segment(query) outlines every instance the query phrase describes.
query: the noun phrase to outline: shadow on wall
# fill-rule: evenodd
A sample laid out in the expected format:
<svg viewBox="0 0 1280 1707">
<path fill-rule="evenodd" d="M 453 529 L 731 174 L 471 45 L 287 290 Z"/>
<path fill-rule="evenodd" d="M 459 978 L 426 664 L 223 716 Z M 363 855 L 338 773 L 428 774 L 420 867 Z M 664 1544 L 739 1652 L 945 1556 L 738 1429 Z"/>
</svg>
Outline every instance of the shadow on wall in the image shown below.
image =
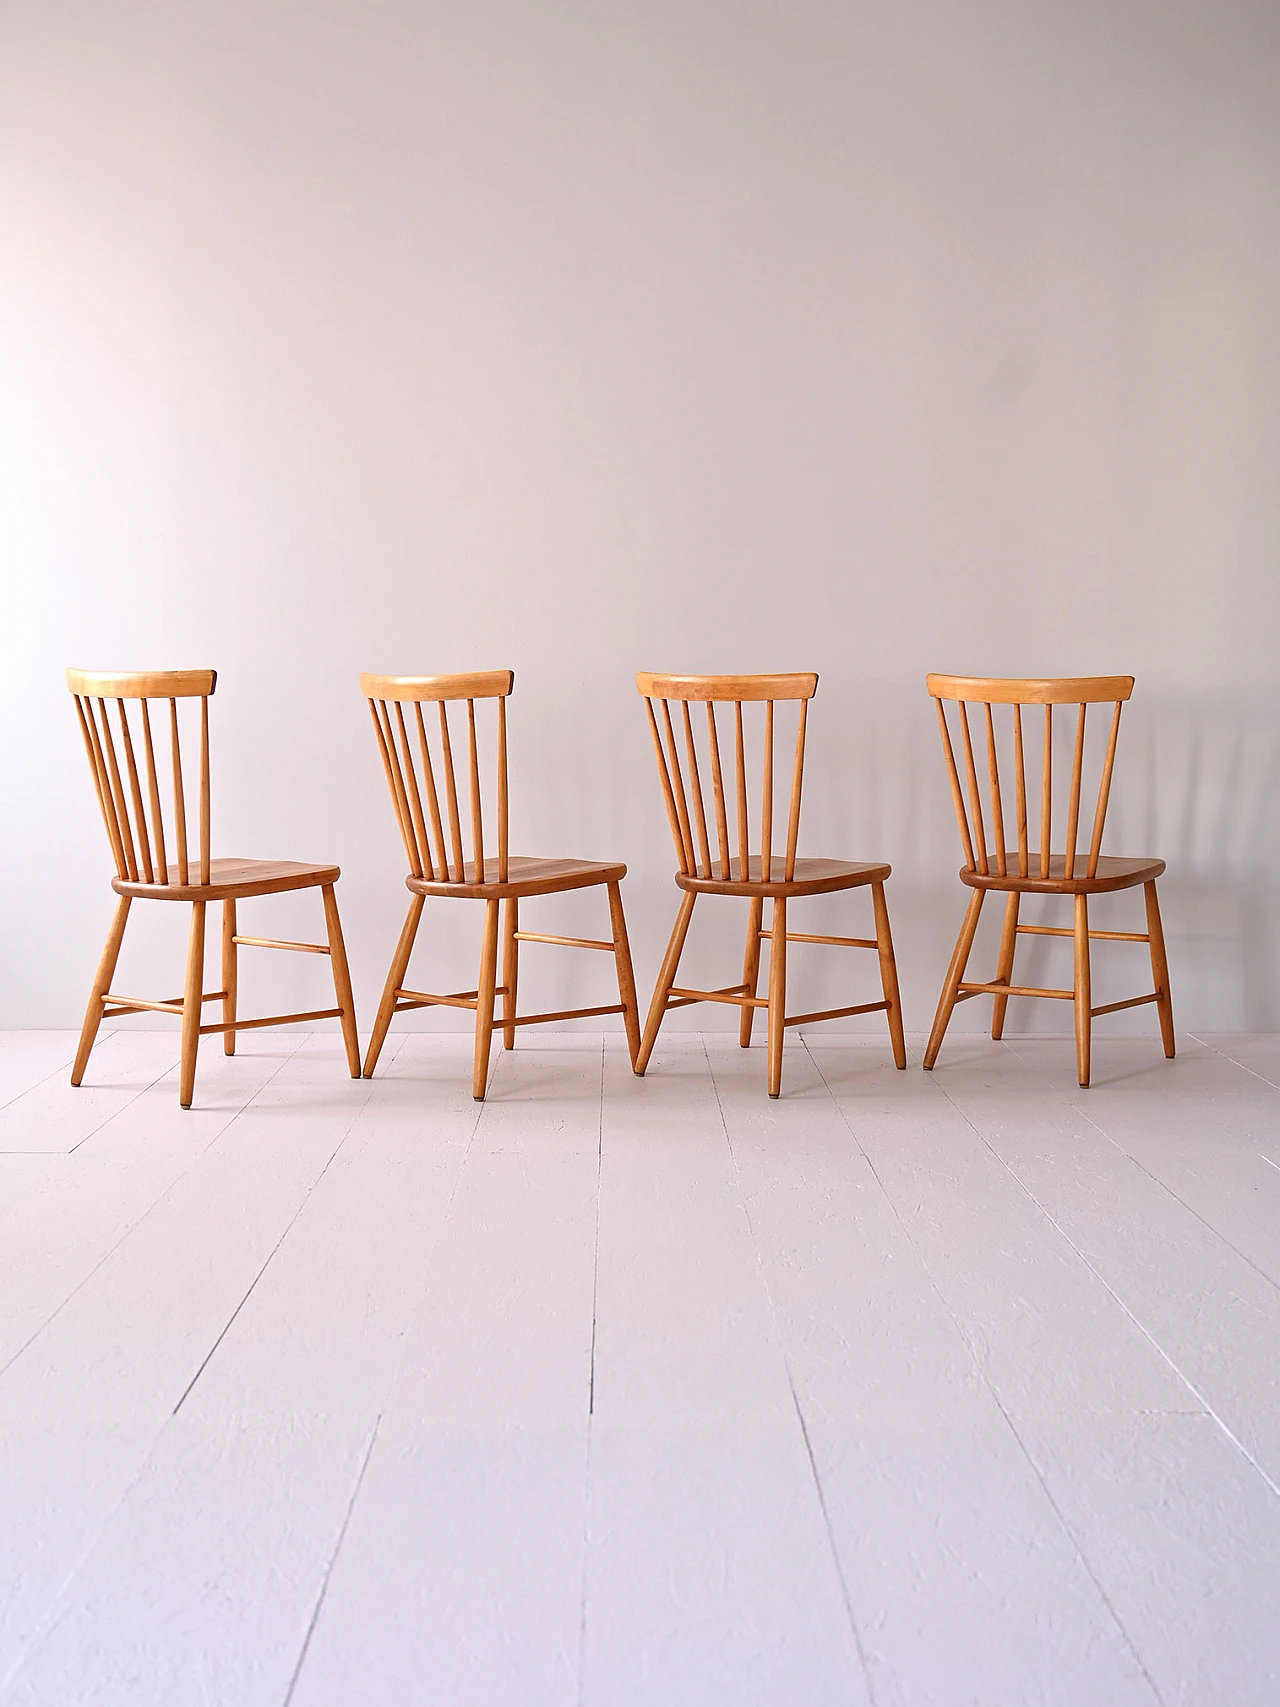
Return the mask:
<svg viewBox="0 0 1280 1707">
<path fill-rule="evenodd" d="M 1116 801 L 1107 834 L 1113 848 L 1151 849 L 1167 861 L 1168 872 L 1161 887 L 1183 951 L 1193 943 L 1207 975 L 1222 987 L 1236 982 L 1245 1026 L 1270 1031 L 1280 1025 L 1280 984 L 1277 891 L 1280 881 L 1273 852 L 1280 836 L 1280 727 L 1270 709 L 1202 703 L 1144 701 L 1126 710 L 1126 791 Z"/>
</svg>

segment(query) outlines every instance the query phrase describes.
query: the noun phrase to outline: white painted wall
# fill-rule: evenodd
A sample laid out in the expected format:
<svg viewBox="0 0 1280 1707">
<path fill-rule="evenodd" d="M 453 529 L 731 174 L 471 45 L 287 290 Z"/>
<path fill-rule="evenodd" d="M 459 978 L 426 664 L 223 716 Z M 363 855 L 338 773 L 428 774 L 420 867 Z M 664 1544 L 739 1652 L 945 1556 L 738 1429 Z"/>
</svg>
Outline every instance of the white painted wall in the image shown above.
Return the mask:
<svg viewBox="0 0 1280 1707">
<path fill-rule="evenodd" d="M 819 669 L 804 836 L 808 851 L 887 858 L 909 1026 L 926 1027 L 962 908 L 957 842 L 923 673 L 1135 672 L 1108 847 L 1168 858 L 1165 907 L 1181 1025 L 1276 1026 L 1280 756 L 1275 676 L 1280 560 L 1280 13 L 1273 4 L 997 3 L 722 5 L 382 5 L 43 3 L 0 14 L 0 405 L 5 573 L 1 1024 L 77 1024 L 109 913 L 108 863 L 62 668 L 213 664 L 218 851 L 335 859 L 363 1017 L 368 1020 L 403 907 L 402 862 L 356 674 L 512 665 L 518 849 L 624 858 L 637 964 L 646 997 L 675 904 L 669 844 L 633 670 Z M 178 910 L 140 922 L 120 977 L 130 989 L 172 993 L 186 925 Z M 594 999 L 605 964 L 545 950 L 525 976 L 535 1000 Z M 318 996 L 318 963 L 267 956 L 246 973 L 246 1002 Z M 687 976 L 737 967 L 743 909 L 725 903 L 704 923 Z M 450 976 L 466 981 L 480 920 L 455 903 L 431 927 Z M 842 961 L 793 956 L 798 1001 L 836 999 Z M 260 902 L 248 929 L 302 930 L 304 906 Z M 1119 947 L 1098 987 L 1128 994 L 1142 982 Z M 1063 1025 L 1066 1010 L 1025 1004 L 1010 1024 Z M 1056 946 L 1028 955 L 1028 974 L 1048 975 Z"/>
</svg>

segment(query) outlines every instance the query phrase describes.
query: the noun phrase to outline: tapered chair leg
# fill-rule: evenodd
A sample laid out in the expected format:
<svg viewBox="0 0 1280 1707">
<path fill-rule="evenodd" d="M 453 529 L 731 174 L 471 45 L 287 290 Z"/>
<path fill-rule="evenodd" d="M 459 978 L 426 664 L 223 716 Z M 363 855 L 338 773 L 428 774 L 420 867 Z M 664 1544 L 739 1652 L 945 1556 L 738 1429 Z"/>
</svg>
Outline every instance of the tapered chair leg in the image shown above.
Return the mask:
<svg viewBox="0 0 1280 1707">
<path fill-rule="evenodd" d="M 1082 1088 L 1088 1087 L 1090 1080 L 1091 1010 L 1091 978 L 1087 896 L 1078 893 L 1075 899 L 1074 940 L 1075 980 L 1074 996 L 1078 1081 Z"/>
<path fill-rule="evenodd" d="M 327 934 L 337 1003 L 341 1010 L 340 1022 L 351 1078 L 361 1078 L 361 1070 L 354 1000 L 336 896 L 333 884 L 325 884 L 322 888 Z"/>
<path fill-rule="evenodd" d="M 646 1070 L 666 1008 L 670 990 L 674 983 L 687 934 L 696 897 L 695 891 L 685 891 L 682 896 L 681 904 L 653 994 L 638 1055 L 633 1067 L 635 1074 L 642 1076 Z"/>
<path fill-rule="evenodd" d="M 198 901 L 193 904 L 182 1018 L 180 1073 L 180 1105 L 188 1109 L 192 1102 L 202 1008 L 206 916 L 207 902 Z"/>
<path fill-rule="evenodd" d="M 630 1060 L 634 1070 L 638 1058 L 640 1047 L 640 1031 L 637 996 L 634 973 L 619 883 L 613 882 L 608 885 L 608 893 L 614 952 L 620 998 L 624 1011 L 623 1016 Z"/>
<path fill-rule="evenodd" d="M 81 1084 L 91 1050 L 101 1022 L 105 995 L 109 992 L 120 952 L 131 903 L 130 898 L 119 898 L 108 935 L 95 977 L 88 1003 L 71 1075 L 72 1087 Z"/>
<path fill-rule="evenodd" d="M 1167 959 L 1155 880 L 1144 885 L 1150 953 L 1154 984 L 1158 996 L 1157 1009 L 1165 1057 L 1172 1059 L 1175 1055 L 1175 1038 Z"/>
<path fill-rule="evenodd" d="M 419 926 L 426 897 L 414 894 L 411 899 L 405 922 L 389 970 L 363 1066 L 363 1077 L 372 1078 L 396 1005 L 396 992 L 403 984 Z"/>
<path fill-rule="evenodd" d="M 1000 983 L 1011 983 L 1015 952 L 1020 900 L 1020 892 L 1010 891 L 1007 896 L 1005 915 L 995 982 Z M 993 1040 L 999 1040 L 1002 1036 L 1009 999 L 1008 995 L 997 995 L 994 1000 L 991 1036 Z"/>
<path fill-rule="evenodd" d="M 237 931 L 236 904 L 232 897 L 222 902 L 222 988 L 224 992 L 222 1006 L 223 1024 L 233 1025 L 237 1016 L 238 981 L 238 948 L 235 940 Z M 223 1032 L 224 1055 L 234 1056 L 237 1036 L 233 1029 Z"/>
<path fill-rule="evenodd" d="M 895 1063 L 901 1071 L 906 1068 L 906 1053 L 901 1002 L 886 899 L 882 881 L 872 884 L 873 905 L 883 993 L 887 1005 L 887 1020 Z"/>
<path fill-rule="evenodd" d="M 780 897 L 774 897 L 771 923 L 768 1016 L 768 1094 L 772 1099 L 780 1096 L 785 1026 L 786 966 L 786 901 Z"/>
<path fill-rule="evenodd" d="M 473 1081 L 473 1097 L 478 1101 L 483 1101 L 487 1085 L 494 1016 L 500 903 L 490 899 L 486 904 L 480 968 L 478 980 Z"/>
<path fill-rule="evenodd" d="M 763 902 L 762 898 L 751 898 L 750 903 L 750 912 L 743 967 L 744 995 L 752 997 L 757 995 L 761 945 L 760 933 L 762 928 Z M 753 1006 L 744 1006 L 741 1011 L 739 1041 L 742 1048 L 749 1048 L 751 1040 L 755 1010 Z"/>
<path fill-rule="evenodd" d="M 986 890 L 977 889 L 973 891 L 946 976 L 922 1065 L 928 1071 L 933 1067 L 946 1032 L 971 950 Z"/>
<path fill-rule="evenodd" d="M 513 1022 L 517 1014 L 518 954 L 519 946 L 516 935 L 518 928 L 518 906 L 517 897 L 508 897 L 503 906 L 503 952 L 502 985 L 503 1047 L 509 1051 L 515 1046 L 516 1028 Z"/>
</svg>

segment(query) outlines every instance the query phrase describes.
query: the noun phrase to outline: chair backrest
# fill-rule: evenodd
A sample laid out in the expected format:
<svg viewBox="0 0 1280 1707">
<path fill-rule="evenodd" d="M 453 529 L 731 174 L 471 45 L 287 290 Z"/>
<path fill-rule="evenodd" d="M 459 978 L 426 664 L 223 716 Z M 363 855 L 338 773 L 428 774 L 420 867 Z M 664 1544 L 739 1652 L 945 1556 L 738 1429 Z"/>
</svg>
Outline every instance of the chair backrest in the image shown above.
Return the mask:
<svg viewBox="0 0 1280 1707">
<path fill-rule="evenodd" d="M 210 810 L 208 700 L 216 686 L 216 671 L 198 670 L 120 673 L 67 670 L 67 688 L 73 693 L 103 819 L 120 879 L 165 885 L 210 882 Z M 196 784 L 198 849 L 194 862 L 189 855 L 188 790 L 193 767 L 183 768 L 180 702 L 199 700 L 199 758 Z M 162 727 L 153 734 L 150 702 L 168 701 L 167 731 Z M 139 701 L 136 725 L 132 726 L 127 708 L 128 701 Z M 119 746 L 118 752 L 108 704 L 114 700 Z M 172 813 L 166 835 L 165 799 L 172 800 Z"/>
<path fill-rule="evenodd" d="M 399 677 L 363 673 L 360 686 L 368 699 L 384 767 L 412 876 L 440 883 L 484 880 L 486 856 L 496 856 L 498 882 L 508 878 L 508 791 L 505 699 L 513 690 L 514 675 L 509 669 L 427 677 Z M 496 701 L 496 831 L 488 847 L 485 840 L 476 703 Z M 460 810 L 455 735 L 464 740 L 467 756 L 465 777 L 470 810 L 465 820 Z M 465 701 L 465 732 L 450 726 L 449 707 Z M 424 715 L 424 705 L 435 702 L 437 716 Z M 474 876 L 464 876 L 469 857 Z"/>
<path fill-rule="evenodd" d="M 1005 826 L 1011 816 L 1015 825 L 1018 876 L 1049 878 L 1053 825 L 1065 817 L 1063 877 L 1075 878 L 1085 768 L 1087 710 L 1092 704 L 1112 705 L 1107 742 L 1101 762 L 1085 875 L 1096 876 L 1111 786 L 1122 703 L 1129 699 L 1135 680 L 1130 676 L 1071 678 L 1045 680 L 968 678 L 930 673 L 926 686 L 936 701 L 950 784 L 968 871 L 1009 876 Z M 1054 813 L 1054 706 L 1073 707 L 1076 713 L 1070 780 L 1057 820 Z M 1027 765 L 1023 709 L 1044 708 L 1030 739 L 1040 741 L 1040 806 L 1038 847 L 1033 853 L 1028 842 Z M 968 706 L 980 706 L 986 745 L 987 789 L 994 849 L 990 849 Z M 1004 743 L 1012 748 L 1013 799 L 1007 797 L 1008 767 L 1002 779 L 998 750 L 1006 721 L 1011 724 Z M 965 770 L 965 787 L 961 783 L 946 706 L 955 703 Z M 1011 716 L 998 727 L 993 707 L 1011 707 Z"/>
<path fill-rule="evenodd" d="M 794 878 L 801 802 L 807 707 L 817 688 L 817 673 L 726 676 L 673 676 L 639 673 L 636 687 L 645 698 L 668 816 L 681 874 L 730 881 L 748 881 L 754 815 L 748 799 L 746 706 L 763 706 L 763 757 L 758 820 L 761 875 L 765 881 Z M 775 707 L 796 706 L 796 733 L 783 855 L 776 854 L 775 803 L 783 792 L 775 789 Z M 733 754 L 732 767 L 724 766 L 717 706 L 734 708 L 725 718 Z M 695 727 L 704 721 L 691 715 L 691 703 L 705 704 L 705 732 Z M 704 776 L 710 780 L 712 820 L 704 796 Z M 708 821 L 714 824 L 716 852 L 712 851 Z"/>
</svg>

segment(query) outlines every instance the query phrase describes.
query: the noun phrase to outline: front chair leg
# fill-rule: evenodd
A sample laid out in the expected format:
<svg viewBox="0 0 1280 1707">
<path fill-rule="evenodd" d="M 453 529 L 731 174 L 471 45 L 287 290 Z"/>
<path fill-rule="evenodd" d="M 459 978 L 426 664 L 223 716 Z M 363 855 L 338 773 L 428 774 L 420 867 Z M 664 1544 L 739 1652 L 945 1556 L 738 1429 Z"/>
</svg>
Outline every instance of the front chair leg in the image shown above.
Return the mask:
<svg viewBox="0 0 1280 1707">
<path fill-rule="evenodd" d="M 473 1098 L 478 1101 L 483 1101 L 487 1085 L 495 1004 L 500 902 L 496 900 L 488 900 L 486 907 L 477 995 L 473 1088 Z"/>
<path fill-rule="evenodd" d="M 1074 998 L 1078 1077 L 1079 1086 L 1086 1089 L 1090 1082 L 1091 1006 L 1091 980 L 1087 896 L 1078 893 L 1075 898 L 1074 939 L 1074 955 L 1075 969 Z"/>
<path fill-rule="evenodd" d="M 180 1075 L 180 1105 L 185 1109 L 190 1107 L 193 1099 L 194 1081 L 202 1008 L 206 916 L 207 902 L 195 901 L 193 907 L 182 1017 Z"/>
<path fill-rule="evenodd" d="M 955 1005 L 975 935 L 986 891 L 974 888 L 945 979 L 933 1025 L 922 1063 L 924 1069 L 931 1070 L 936 1060 Z"/>
<path fill-rule="evenodd" d="M 744 954 L 743 972 L 744 994 L 749 997 L 756 997 L 759 973 L 761 933 L 763 916 L 763 898 L 753 897 L 750 901 L 749 922 Z M 753 1006 L 745 1005 L 741 1011 L 739 1038 L 740 1046 L 745 1049 L 750 1047 L 755 1010 Z"/>
<path fill-rule="evenodd" d="M 648 1064 L 666 1008 L 671 987 L 674 983 L 687 934 L 696 897 L 696 891 L 685 891 L 683 896 L 652 998 L 638 1055 L 632 1069 L 638 1076 L 643 1076 Z"/>
<path fill-rule="evenodd" d="M 1020 900 L 1019 891 L 1008 892 L 995 982 L 1007 984 L 1011 982 L 1016 946 L 1016 939 Z M 1001 1040 L 1009 999 L 1008 995 L 997 995 L 994 1000 L 991 1036 L 993 1040 Z"/>
<path fill-rule="evenodd" d="M 613 881 L 607 885 L 616 970 L 630 1061 L 634 1070 L 640 1050 L 640 1033 L 636 987 L 619 883 Z"/>
<path fill-rule="evenodd" d="M 71 1075 L 71 1085 L 76 1088 L 81 1084 L 88 1060 L 102 1017 L 105 996 L 109 991 L 119 956 L 131 903 L 130 898 L 122 897 L 118 900 L 106 943 L 97 970 L 88 1003 Z"/>
<path fill-rule="evenodd" d="M 887 1007 L 887 1018 L 895 1064 L 900 1071 L 906 1068 L 906 1054 L 900 995 L 883 882 L 877 882 L 872 885 L 873 904 L 883 992 Z"/>
<path fill-rule="evenodd" d="M 1144 884 L 1150 954 L 1154 985 L 1158 997 L 1157 1008 L 1165 1057 L 1172 1059 L 1175 1055 L 1175 1038 L 1169 981 L 1169 973 L 1155 881 Z"/>
<path fill-rule="evenodd" d="M 340 1021 L 351 1078 L 361 1078 L 361 1068 L 353 994 L 334 886 L 327 884 L 322 886 L 323 900 L 336 999 L 341 1012 Z"/>
<path fill-rule="evenodd" d="M 372 1078 L 395 1009 L 398 990 L 402 987 L 419 926 L 426 897 L 413 893 L 405 922 L 389 970 L 363 1066 L 363 1077 Z"/>
<path fill-rule="evenodd" d="M 503 1047 L 509 1051 L 515 1047 L 518 979 L 518 904 L 516 896 L 506 898 L 503 908 L 503 960 L 502 983 Z"/>
<path fill-rule="evenodd" d="M 768 1011 L 768 1093 L 771 1098 L 779 1097 L 781 1087 L 785 1017 L 786 972 L 786 902 L 782 897 L 774 896 L 771 924 Z"/>
<path fill-rule="evenodd" d="M 222 1005 L 223 1024 L 234 1025 L 237 1015 L 238 977 L 237 918 L 236 902 L 232 897 L 222 902 L 222 986 L 224 993 Z M 223 1032 L 224 1055 L 234 1056 L 237 1036 L 233 1029 Z"/>
</svg>

